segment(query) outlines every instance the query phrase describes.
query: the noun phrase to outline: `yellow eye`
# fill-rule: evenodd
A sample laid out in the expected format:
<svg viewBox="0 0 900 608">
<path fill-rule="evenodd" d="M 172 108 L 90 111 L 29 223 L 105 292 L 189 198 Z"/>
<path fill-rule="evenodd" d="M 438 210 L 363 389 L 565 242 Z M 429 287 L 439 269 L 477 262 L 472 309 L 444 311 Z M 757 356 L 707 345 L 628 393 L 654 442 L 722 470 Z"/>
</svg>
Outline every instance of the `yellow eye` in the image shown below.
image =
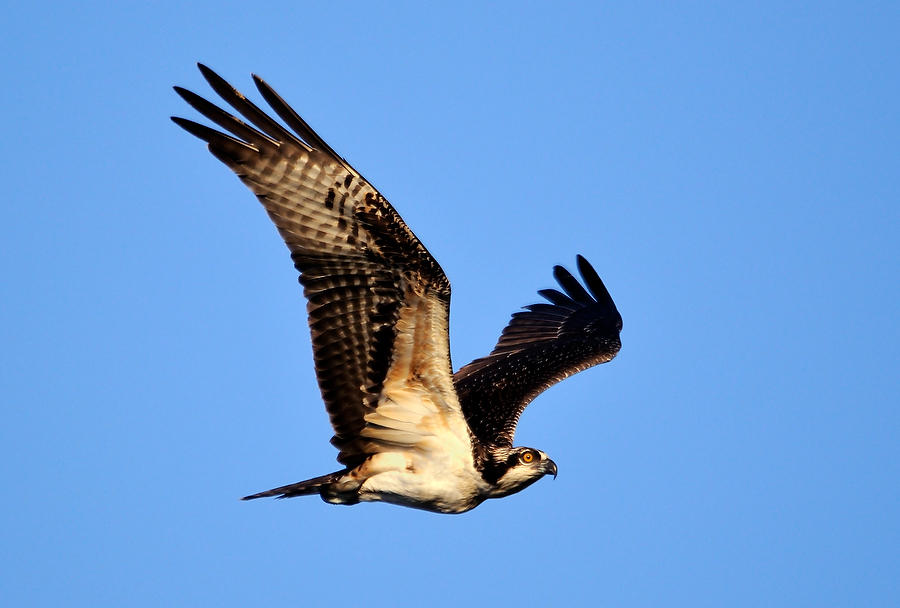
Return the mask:
<svg viewBox="0 0 900 608">
<path fill-rule="evenodd" d="M 526 464 L 532 463 L 535 459 L 535 454 L 530 451 L 525 451 L 520 457 L 521 461 Z"/>
</svg>

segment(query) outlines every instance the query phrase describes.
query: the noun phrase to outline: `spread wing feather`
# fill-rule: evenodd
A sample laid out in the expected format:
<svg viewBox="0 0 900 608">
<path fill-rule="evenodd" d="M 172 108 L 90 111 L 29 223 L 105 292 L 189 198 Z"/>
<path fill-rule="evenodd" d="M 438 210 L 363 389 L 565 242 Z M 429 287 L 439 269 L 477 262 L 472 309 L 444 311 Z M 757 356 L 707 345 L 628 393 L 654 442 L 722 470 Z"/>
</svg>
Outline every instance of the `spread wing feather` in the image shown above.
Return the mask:
<svg viewBox="0 0 900 608">
<path fill-rule="evenodd" d="M 446 337 L 450 286 L 441 268 L 384 197 L 329 146 L 261 78 L 253 77 L 262 96 L 293 132 L 272 118 L 211 70 L 199 64 L 201 72 L 211 86 L 248 123 L 191 92 L 177 86 L 174 90 L 201 114 L 229 133 L 224 133 L 187 119 L 172 117 L 177 124 L 207 143 L 211 152 L 226 165 L 256 194 L 289 248 L 306 296 L 317 378 L 335 433 L 332 441 L 340 450 L 338 461 L 352 467 L 378 448 L 364 433 L 367 418 L 377 410 L 394 359 L 400 318 L 405 332 L 416 334 L 416 318 L 427 318 L 440 339 L 404 340 L 417 348 L 416 355 L 427 362 L 394 381 L 393 386 L 415 385 L 417 374 L 426 367 L 432 375 L 427 382 L 438 385 L 446 399 L 434 405 L 448 409 L 462 419 L 452 386 L 449 350 Z"/>
<path fill-rule="evenodd" d="M 585 286 L 561 266 L 554 266 L 554 275 L 562 290 L 546 289 L 538 292 L 550 302 L 527 306 L 525 311 L 514 313 L 493 350 L 487 357 L 477 359 L 455 372 L 454 381 L 464 414 L 472 432 L 484 444 L 511 446 L 519 417 L 527 405 L 539 394 L 554 384 L 575 373 L 612 359 L 620 348 L 619 333 L 622 327 L 622 319 L 608 291 L 592 266 L 579 254 L 577 264 Z"/>
</svg>

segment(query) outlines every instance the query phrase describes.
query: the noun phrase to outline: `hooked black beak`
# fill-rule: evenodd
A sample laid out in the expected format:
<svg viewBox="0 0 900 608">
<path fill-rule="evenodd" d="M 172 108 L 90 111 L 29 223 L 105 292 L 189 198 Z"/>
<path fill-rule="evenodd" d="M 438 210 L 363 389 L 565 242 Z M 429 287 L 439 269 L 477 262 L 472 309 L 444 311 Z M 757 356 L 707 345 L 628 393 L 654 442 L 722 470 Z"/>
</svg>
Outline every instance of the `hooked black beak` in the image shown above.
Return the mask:
<svg viewBox="0 0 900 608">
<path fill-rule="evenodd" d="M 552 474 L 554 479 L 557 477 L 558 470 L 556 465 L 554 461 L 547 459 L 547 460 L 543 467 L 544 474 Z"/>
</svg>

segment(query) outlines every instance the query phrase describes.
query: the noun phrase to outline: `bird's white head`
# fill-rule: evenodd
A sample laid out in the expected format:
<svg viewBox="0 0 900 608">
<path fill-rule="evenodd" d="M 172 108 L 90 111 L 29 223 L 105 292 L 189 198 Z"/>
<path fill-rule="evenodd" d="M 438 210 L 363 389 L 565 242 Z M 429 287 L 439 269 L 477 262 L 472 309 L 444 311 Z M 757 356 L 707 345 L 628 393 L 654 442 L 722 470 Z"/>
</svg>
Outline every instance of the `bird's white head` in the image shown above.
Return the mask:
<svg viewBox="0 0 900 608">
<path fill-rule="evenodd" d="M 555 478 L 558 471 L 556 464 L 552 461 L 546 453 L 536 449 L 523 447 L 509 449 L 505 459 L 506 470 L 498 477 L 490 494 L 491 498 L 503 497 L 521 491 L 532 484 L 545 475 L 550 474 Z"/>
</svg>

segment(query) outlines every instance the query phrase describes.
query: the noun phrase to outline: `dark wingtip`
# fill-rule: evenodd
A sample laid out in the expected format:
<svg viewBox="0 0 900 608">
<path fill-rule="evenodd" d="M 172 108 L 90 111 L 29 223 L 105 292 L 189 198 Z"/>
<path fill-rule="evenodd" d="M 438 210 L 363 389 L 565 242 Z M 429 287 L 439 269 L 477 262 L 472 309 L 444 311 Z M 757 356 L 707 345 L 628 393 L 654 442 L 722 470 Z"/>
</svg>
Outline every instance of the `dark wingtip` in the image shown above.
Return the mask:
<svg viewBox="0 0 900 608">
<path fill-rule="evenodd" d="M 192 134 L 197 135 L 195 127 L 199 125 L 193 121 L 181 117 L 175 116 L 170 116 L 170 120 L 179 126 Z"/>
<path fill-rule="evenodd" d="M 538 290 L 538 294 L 557 306 L 572 309 L 575 307 L 575 302 L 567 295 L 555 289 L 550 288 Z"/>
<path fill-rule="evenodd" d="M 245 496 L 240 499 L 242 501 L 248 501 L 275 495 L 270 491 L 266 491 L 251 495 Z M 282 497 L 284 496 L 279 496 Z"/>
<path fill-rule="evenodd" d="M 244 99 L 244 96 L 238 91 L 221 76 L 211 69 L 202 63 L 198 63 L 198 68 L 211 87 L 221 96 L 231 103 L 230 97 L 235 96 L 239 99 Z"/>
<path fill-rule="evenodd" d="M 587 259 L 579 254 L 577 258 L 578 269 L 586 285 L 598 302 L 603 303 L 615 308 L 612 297 L 599 275 Z"/>
<path fill-rule="evenodd" d="M 193 121 L 176 116 L 171 116 L 170 119 L 176 124 L 193 135 L 209 143 L 211 143 L 220 137 L 224 139 L 229 136 L 223 135 L 216 131 Z"/>
<path fill-rule="evenodd" d="M 598 276 L 597 272 L 586 258 L 580 254 L 576 254 L 576 262 L 579 272 L 587 282 L 589 276 Z"/>
<path fill-rule="evenodd" d="M 210 106 L 211 104 L 192 91 L 176 85 L 172 88 L 178 95 L 190 105 L 205 115 L 207 114 L 203 112 L 204 106 Z"/>
<path fill-rule="evenodd" d="M 558 284 L 560 285 L 567 296 L 582 306 L 588 306 L 593 304 L 594 300 L 581 283 L 564 267 L 557 265 L 554 269 L 553 275 Z"/>
<path fill-rule="evenodd" d="M 214 76 L 218 76 L 214 71 L 202 62 L 197 62 L 197 66 L 200 71 L 205 77 L 209 74 Z"/>
<path fill-rule="evenodd" d="M 197 62 L 197 66 L 199 70 L 205 79 L 212 85 L 214 81 L 223 81 L 222 77 L 217 74 L 217 73 L 202 62 Z"/>
<path fill-rule="evenodd" d="M 172 88 L 179 96 L 193 106 L 192 100 L 199 98 L 199 96 L 191 91 L 181 86 L 176 85 Z"/>
</svg>

